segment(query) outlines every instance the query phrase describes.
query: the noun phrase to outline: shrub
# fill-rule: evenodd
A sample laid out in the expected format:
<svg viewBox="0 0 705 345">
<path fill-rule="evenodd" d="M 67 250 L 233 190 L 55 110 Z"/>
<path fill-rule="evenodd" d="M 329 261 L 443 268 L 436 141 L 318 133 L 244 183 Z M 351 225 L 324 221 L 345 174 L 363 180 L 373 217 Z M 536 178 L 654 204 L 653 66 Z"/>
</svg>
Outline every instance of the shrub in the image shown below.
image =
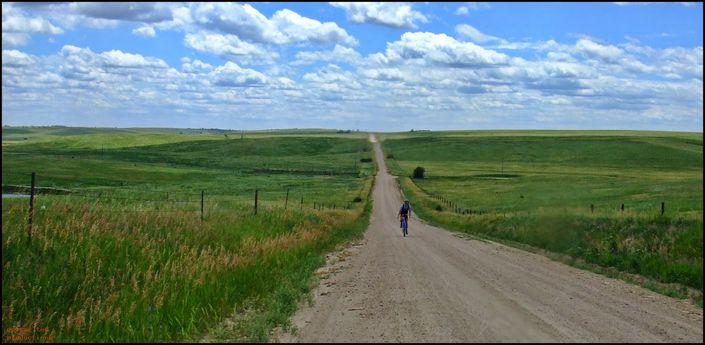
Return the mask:
<svg viewBox="0 0 705 345">
<path fill-rule="evenodd" d="M 389 159 L 393 159 L 394 157 L 394 155 L 392 154 L 388 154 L 387 157 Z"/>
<path fill-rule="evenodd" d="M 360 162 L 372 162 L 372 158 L 362 158 L 361 157 Z"/>
<path fill-rule="evenodd" d="M 354 202 L 361 202 L 362 200 L 362 198 L 358 196 L 359 197 L 355 197 L 353 201 Z"/>
<path fill-rule="evenodd" d="M 416 167 L 413 172 L 413 178 L 417 178 L 421 179 L 424 178 L 425 169 L 424 168 L 419 166 L 420 167 Z"/>
</svg>

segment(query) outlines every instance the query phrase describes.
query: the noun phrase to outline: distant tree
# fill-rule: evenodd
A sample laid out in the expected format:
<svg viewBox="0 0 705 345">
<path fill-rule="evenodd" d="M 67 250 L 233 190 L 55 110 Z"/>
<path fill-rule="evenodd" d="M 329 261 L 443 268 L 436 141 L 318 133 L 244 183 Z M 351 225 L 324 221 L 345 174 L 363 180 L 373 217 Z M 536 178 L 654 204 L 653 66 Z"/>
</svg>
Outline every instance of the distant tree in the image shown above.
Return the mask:
<svg viewBox="0 0 705 345">
<path fill-rule="evenodd" d="M 420 179 L 424 178 L 425 169 L 422 167 L 419 166 L 415 168 L 413 172 L 413 178 L 417 178 Z"/>
</svg>

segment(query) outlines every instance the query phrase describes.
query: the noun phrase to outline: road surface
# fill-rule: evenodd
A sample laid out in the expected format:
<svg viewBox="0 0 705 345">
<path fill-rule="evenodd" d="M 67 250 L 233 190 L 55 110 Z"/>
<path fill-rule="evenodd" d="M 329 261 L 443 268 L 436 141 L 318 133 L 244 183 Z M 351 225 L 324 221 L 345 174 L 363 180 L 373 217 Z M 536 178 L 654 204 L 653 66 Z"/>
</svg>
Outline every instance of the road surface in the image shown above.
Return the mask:
<svg viewBox="0 0 705 345">
<path fill-rule="evenodd" d="M 397 181 L 387 173 L 380 145 L 372 137 L 379 169 L 373 194 L 374 207 L 369 228 L 361 241 L 340 252 L 330 255 L 329 263 L 318 272 L 321 277 L 320 285 L 315 289 L 313 306 L 305 305 L 291 318 L 296 334 L 284 333 L 277 335 L 279 342 L 703 342 L 703 311 L 690 303 L 664 296 L 634 285 L 562 264 L 541 256 L 495 243 L 460 238 L 447 231 L 422 223 L 412 215 L 408 237 L 403 237 L 396 215 L 401 202 Z"/>
</svg>

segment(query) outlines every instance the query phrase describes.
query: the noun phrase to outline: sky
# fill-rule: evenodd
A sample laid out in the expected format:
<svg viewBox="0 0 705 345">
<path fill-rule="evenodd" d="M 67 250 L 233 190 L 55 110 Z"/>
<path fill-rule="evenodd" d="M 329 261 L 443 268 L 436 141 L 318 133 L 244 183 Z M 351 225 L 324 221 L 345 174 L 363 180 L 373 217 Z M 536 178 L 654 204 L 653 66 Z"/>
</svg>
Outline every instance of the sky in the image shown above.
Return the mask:
<svg viewBox="0 0 705 345">
<path fill-rule="evenodd" d="M 288 3 L 192 3 L 102 3 L 2 2 L 2 125 L 43 126 L 215 128 L 228 129 L 322 128 L 376 131 L 476 129 L 623 129 L 703 132 L 703 3 L 631 2 L 568 3 L 442 2 Z"/>
</svg>

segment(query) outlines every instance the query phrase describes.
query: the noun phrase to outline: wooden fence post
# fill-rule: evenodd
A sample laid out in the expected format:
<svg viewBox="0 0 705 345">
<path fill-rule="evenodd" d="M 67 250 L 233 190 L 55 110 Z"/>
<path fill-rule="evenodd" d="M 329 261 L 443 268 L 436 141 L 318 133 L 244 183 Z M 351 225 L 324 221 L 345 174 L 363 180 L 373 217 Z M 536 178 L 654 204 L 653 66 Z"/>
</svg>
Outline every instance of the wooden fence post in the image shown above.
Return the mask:
<svg viewBox="0 0 705 345">
<path fill-rule="evenodd" d="M 590 204 L 591 213 L 594 213 L 594 204 Z"/>
<path fill-rule="evenodd" d="M 203 222 L 204 216 L 204 190 L 202 190 L 201 197 L 201 222 Z"/>
<path fill-rule="evenodd" d="M 662 202 L 661 205 L 661 215 L 663 215 L 665 211 L 665 202 Z"/>
<path fill-rule="evenodd" d="M 621 212 L 624 212 L 624 203 L 622 203 L 621 206 Z"/>
<path fill-rule="evenodd" d="M 255 197 L 254 210 L 254 214 L 257 215 L 258 201 L 258 191 L 256 188 L 255 193 Z"/>
<path fill-rule="evenodd" d="M 33 220 L 33 209 L 35 190 L 35 172 L 31 172 L 31 180 L 30 199 L 29 206 L 28 227 L 28 241 L 31 241 L 32 222 Z"/>
<path fill-rule="evenodd" d="M 304 210 L 303 209 L 303 195 L 301 198 L 300 207 L 300 211 Z"/>
<path fill-rule="evenodd" d="M 285 205 L 284 210 L 288 209 L 287 208 L 289 193 L 289 189 L 287 188 L 286 196 L 285 201 Z"/>
</svg>

